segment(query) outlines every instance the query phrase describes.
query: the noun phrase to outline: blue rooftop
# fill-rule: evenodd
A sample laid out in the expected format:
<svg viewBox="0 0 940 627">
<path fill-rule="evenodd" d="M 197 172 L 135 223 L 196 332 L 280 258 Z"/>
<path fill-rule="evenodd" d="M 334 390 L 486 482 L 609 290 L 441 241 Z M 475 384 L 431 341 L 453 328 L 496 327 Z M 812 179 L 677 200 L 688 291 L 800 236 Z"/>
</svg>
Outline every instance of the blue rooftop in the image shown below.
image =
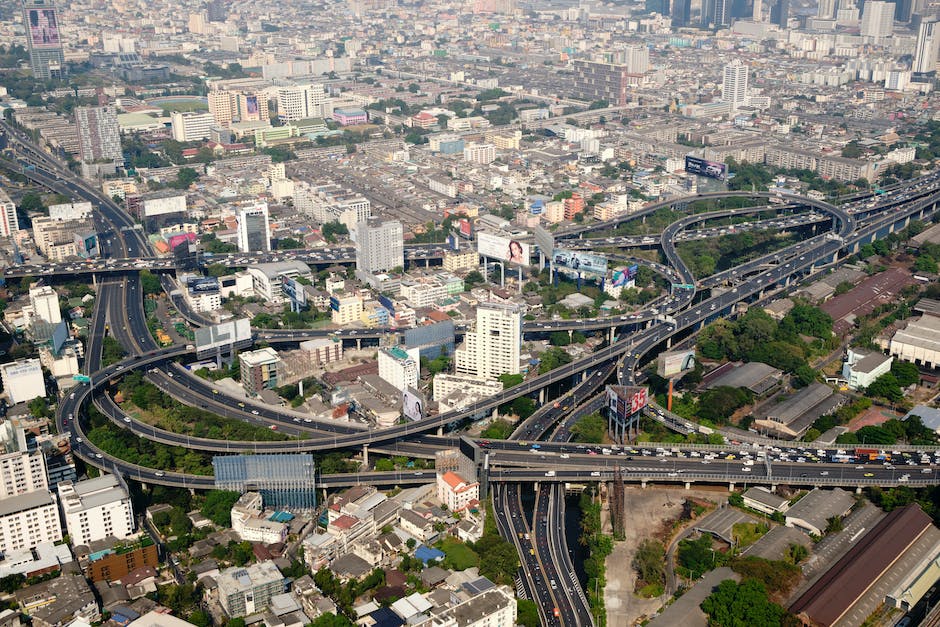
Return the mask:
<svg viewBox="0 0 940 627">
<path fill-rule="evenodd" d="M 426 566 L 429 562 L 440 561 L 446 556 L 442 551 L 422 545 L 415 550 L 415 557 L 421 560 Z"/>
</svg>

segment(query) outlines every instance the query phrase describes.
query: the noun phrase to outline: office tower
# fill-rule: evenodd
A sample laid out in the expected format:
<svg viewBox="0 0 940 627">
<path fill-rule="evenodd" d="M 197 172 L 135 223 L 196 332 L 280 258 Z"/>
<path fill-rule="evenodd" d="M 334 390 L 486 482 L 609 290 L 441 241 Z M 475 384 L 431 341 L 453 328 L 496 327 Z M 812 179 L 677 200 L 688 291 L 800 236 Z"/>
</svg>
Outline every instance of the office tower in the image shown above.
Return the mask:
<svg viewBox="0 0 940 627">
<path fill-rule="evenodd" d="M 375 218 L 368 219 L 356 225 L 356 267 L 358 271 L 370 274 L 389 271 L 395 268 L 400 268 L 404 267 L 403 242 L 403 228 L 400 221 L 385 221 Z"/>
<path fill-rule="evenodd" d="M 455 351 L 455 371 L 459 374 L 464 374 L 491 380 L 502 374 L 518 374 L 520 370 L 521 325 L 522 317 L 520 310 L 514 305 L 486 302 L 477 307 L 475 329 L 465 335 L 464 341 Z"/>
<path fill-rule="evenodd" d="M 770 19 L 771 23 L 776 25 L 782 29 L 787 29 L 789 22 L 789 0 L 777 0 L 777 2 L 772 6 Z"/>
<path fill-rule="evenodd" d="M 752 17 L 752 21 L 759 22 L 763 20 L 763 8 L 761 0 L 754 0 L 753 4 Z"/>
<path fill-rule="evenodd" d="M 878 40 L 889 36 L 893 34 L 894 4 L 880 0 L 869 0 L 865 5 L 864 11 L 861 22 L 861 36 Z"/>
<path fill-rule="evenodd" d="M 731 17 L 731 0 L 703 0 L 701 10 L 701 18 L 700 22 L 703 27 L 710 27 L 719 28 L 729 26 Z"/>
<path fill-rule="evenodd" d="M 245 393 L 251 396 L 260 394 L 264 390 L 278 387 L 284 371 L 284 363 L 276 351 L 271 346 L 252 351 L 244 351 L 239 354 L 240 377 Z"/>
<path fill-rule="evenodd" d="M 821 19 L 833 19 L 835 18 L 838 5 L 837 0 L 819 0 L 817 11 L 817 17 Z"/>
<path fill-rule="evenodd" d="M 691 0 L 673 0 L 671 16 L 672 18 L 672 25 L 675 27 L 685 27 L 689 26 L 691 19 Z"/>
<path fill-rule="evenodd" d="M 15 203 L 11 200 L 5 190 L 0 189 L 0 237 L 9 237 L 14 232 L 19 230 L 18 220 Z"/>
<path fill-rule="evenodd" d="M 894 20 L 905 23 L 910 22 L 913 10 L 914 0 L 895 0 L 895 7 Z"/>
<path fill-rule="evenodd" d="M 268 221 L 268 205 L 262 202 L 248 206 L 239 207 L 237 211 L 237 237 L 238 247 L 241 252 L 270 252 L 270 229 Z"/>
<path fill-rule="evenodd" d="M 64 57 L 57 11 L 53 0 L 25 0 L 23 6 L 27 45 L 29 51 L 31 68 L 34 77 L 41 80 L 65 78 L 67 72 Z"/>
<path fill-rule="evenodd" d="M 29 292 L 29 298 L 34 317 L 46 323 L 57 324 L 61 321 L 61 315 L 58 296 L 52 287 L 44 285 L 37 287 L 30 287 Z"/>
<path fill-rule="evenodd" d="M 645 10 L 649 13 L 656 13 L 665 16 L 669 16 L 670 0 L 645 0 Z"/>
<path fill-rule="evenodd" d="M 938 36 L 940 29 L 937 21 L 922 21 L 919 26 L 912 67 L 916 79 L 935 75 L 938 55 Z"/>
<path fill-rule="evenodd" d="M 68 533 L 74 545 L 87 545 L 91 542 L 111 537 L 122 539 L 132 535 L 134 531 L 134 520 L 132 504 L 128 492 L 115 475 L 104 475 L 99 477 L 78 482 L 64 481 L 57 486 L 61 508 Z"/>
<path fill-rule="evenodd" d="M 310 118 L 324 118 L 324 106 L 326 98 L 322 84 L 307 84 L 283 87 L 279 88 L 277 97 L 278 109 L 278 118 L 283 121 L 292 121 Z"/>
<path fill-rule="evenodd" d="M 730 17 L 733 19 L 750 19 L 753 13 L 753 9 L 750 0 L 730 0 Z"/>
<path fill-rule="evenodd" d="M 115 110 L 110 105 L 101 107 L 79 107 L 75 109 L 75 120 L 79 142 L 81 160 L 86 163 L 105 161 L 115 162 L 123 160 L 119 127 Z"/>
<path fill-rule="evenodd" d="M 269 109 L 267 97 L 263 93 L 218 90 L 209 92 L 208 97 L 209 112 L 219 126 L 228 127 L 234 121 L 269 121 Z"/>
<path fill-rule="evenodd" d="M 624 106 L 630 102 L 630 88 L 638 85 L 639 81 L 638 77 L 630 72 L 628 67 L 623 64 L 584 60 L 574 60 L 575 76 L 573 90 L 575 96 L 588 101 L 604 100 L 612 106 Z"/>
<path fill-rule="evenodd" d="M 386 347 L 379 350 L 378 357 L 379 376 L 395 388 L 404 391 L 407 387 L 417 388 L 418 384 L 420 367 L 420 352 L 418 348 L 406 349 L 402 347 Z"/>
<path fill-rule="evenodd" d="M 722 89 L 722 101 L 730 103 L 734 110 L 746 104 L 748 80 L 748 68 L 739 60 L 735 60 L 724 67 Z"/>
<path fill-rule="evenodd" d="M 206 14 L 209 22 L 224 22 L 227 18 L 227 8 L 223 0 L 212 0 L 206 4 Z"/>
<path fill-rule="evenodd" d="M 177 141 L 184 142 L 200 141 L 209 138 L 211 128 L 214 124 L 214 119 L 210 113 L 185 112 L 173 112 L 171 115 L 171 123 L 173 139 Z"/>
</svg>

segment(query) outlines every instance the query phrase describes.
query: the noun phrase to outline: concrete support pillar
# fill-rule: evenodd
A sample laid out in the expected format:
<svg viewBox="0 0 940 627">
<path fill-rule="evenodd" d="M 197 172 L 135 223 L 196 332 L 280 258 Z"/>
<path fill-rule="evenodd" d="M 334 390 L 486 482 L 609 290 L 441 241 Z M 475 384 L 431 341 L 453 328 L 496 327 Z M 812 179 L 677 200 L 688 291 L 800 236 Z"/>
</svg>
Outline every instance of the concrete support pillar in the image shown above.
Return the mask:
<svg viewBox="0 0 940 627">
<path fill-rule="evenodd" d="M 544 405 L 545 403 L 545 388 L 543 388 L 539 390 L 539 394 L 538 399 L 540 405 Z"/>
<path fill-rule="evenodd" d="M 609 336 L 608 343 L 612 345 L 614 342 L 615 337 L 614 332 L 614 327 L 610 327 L 609 332 Z"/>
<path fill-rule="evenodd" d="M 573 336 L 573 329 L 568 329 L 567 334 L 568 332 L 569 338 L 569 342 L 572 340 Z"/>
<path fill-rule="evenodd" d="M 426 268 L 429 268 L 430 264 L 430 259 L 428 258 L 426 258 L 425 261 Z"/>
<path fill-rule="evenodd" d="M 686 481 L 684 485 L 686 490 L 690 490 L 691 486 L 691 482 Z"/>
<path fill-rule="evenodd" d="M 668 339 L 667 337 L 666 345 L 667 349 L 670 349 L 672 346 L 672 341 L 673 339 L 671 335 Z"/>
<path fill-rule="evenodd" d="M 439 426 L 437 430 L 437 434 L 439 437 L 444 435 L 443 430 L 443 426 Z"/>
<path fill-rule="evenodd" d="M 367 468 L 369 467 L 369 444 L 364 444 L 362 448 L 363 466 Z"/>
<path fill-rule="evenodd" d="M 733 492 L 735 489 L 735 483 L 733 482 L 729 482 L 729 492 Z"/>
<path fill-rule="evenodd" d="M 862 488 L 861 486 L 857 486 L 855 492 L 857 494 L 861 494 L 862 492 Z"/>
<path fill-rule="evenodd" d="M 773 483 L 770 487 L 770 491 L 773 492 L 775 492 L 777 488 L 778 487 L 774 484 Z"/>
<path fill-rule="evenodd" d="M 361 350 L 361 339 L 356 339 L 356 346 L 357 350 Z"/>
<path fill-rule="evenodd" d="M 492 411 L 492 419 L 497 419 L 499 415 L 498 412 L 498 408 L 494 407 L 494 408 Z"/>
<path fill-rule="evenodd" d="M 641 487 L 642 489 L 646 489 L 647 487 L 647 481 L 645 480 L 641 480 Z"/>
</svg>

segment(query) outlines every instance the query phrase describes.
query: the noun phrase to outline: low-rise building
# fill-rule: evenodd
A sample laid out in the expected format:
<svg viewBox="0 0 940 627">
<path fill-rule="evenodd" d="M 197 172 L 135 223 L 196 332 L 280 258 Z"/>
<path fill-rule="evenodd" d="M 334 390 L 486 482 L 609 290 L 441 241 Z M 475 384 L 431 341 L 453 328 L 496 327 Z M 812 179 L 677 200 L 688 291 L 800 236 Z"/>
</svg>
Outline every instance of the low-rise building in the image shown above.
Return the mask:
<svg viewBox="0 0 940 627">
<path fill-rule="evenodd" d="M 272 561 L 263 561 L 248 566 L 228 568 L 220 572 L 216 580 L 220 605 L 230 618 L 242 617 L 257 613 L 267 608 L 272 597 L 284 592 L 285 584 L 284 577 Z"/>
<path fill-rule="evenodd" d="M 246 492 L 238 500 L 231 510 L 232 529 L 245 541 L 269 544 L 286 541 L 288 532 L 288 527 L 285 523 L 267 519 L 263 515 L 262 495 L 258 492 Z"/>
<path fill-rule="evenodd" d="M 160 564 L 157 547 L 148 535 L 142 533 L 135 537 L 118 540 L 111 537 L 96 541 L 86 546 L 76 546 L 75 551 L 86 577 L 93 582 L 105 581 L 110 582 L 117 581 L 139 568 L 158 568 Z"/>
<path fill-rule="evenodd" d="M 100 610 L 94 594 L 84 577 L 78 574 L 64 574 L 59 577 L 23 588 L 15 592 L 14 595 L 21 611 L 29 616 L 36 627 L 62 627 L 84 620 L 88 625 L 100 620 Z"/>
<path fill-rule="evenodd" d="M 792 527 L 796 527 L 812 535 L 822 536 L 825 531 L 829 519 L 835 517 L 841 518 L 849 513 L 855 502 L 852 494 L 840 488 L 829 490 L 822 490 L 817 488 L 811 491 L 789 508 L 785 515 L 786 525 Z"/>
<path fill-rule="evenodd" d="M 468 482 L 460 475 L 452 471 L 437 473 L 437 492 L 439 500 L 451 511 L 460 512 L 479 501 L 479 482 Z"/>
<path fill-rule="evenodd" d="M 742 496 L 745 506 L 769 515 L 786 512 L 789 508 L 789 500 L 775 494 L 766 488 L 758 486 L 751 488 L 744 492 Z"/>
<path fill-rule="evenodd" d="M 0 377 L 2 377 L 3 387 L 10 404 L 15 404 L 46 396 L 45 384 L 40 361 L 35 359 L 24 359 L 0 365 Z"/>
<path fill-rule="evenodd" d="M 842 374 L 849 388 L 855 390 L 867 388 L 880 376 L 889 372 L 894 358 L 874 351 L 861 351 L 857 349 L 849 348 L 846 353 L 845 359 L 843 363 Z"/>
</svg>

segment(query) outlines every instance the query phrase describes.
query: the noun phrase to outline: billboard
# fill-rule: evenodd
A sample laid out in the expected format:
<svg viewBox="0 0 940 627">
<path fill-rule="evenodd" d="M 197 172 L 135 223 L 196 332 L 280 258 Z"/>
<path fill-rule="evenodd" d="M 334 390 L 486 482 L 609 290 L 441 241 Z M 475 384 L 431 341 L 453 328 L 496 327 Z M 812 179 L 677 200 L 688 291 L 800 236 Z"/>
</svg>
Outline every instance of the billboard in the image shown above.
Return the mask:
<svg viewBox="0 0 940 627">
<path fill-rule="evenodd" d="M 246 114 L 249 116 L 257 116 L 259 112 L 258 96 L 254 95 L 250 95 L 245 97 L 246 109 Z"/>
<path fill-rule="evenodd" d="M 195 343 L 197 351 L 197 357 L 202 357 L 217 349 L 240 348 L 250 346 L 252 341 L 250 322 L 249 318 L 228 321 L 207 327 L 195 329 Z"/>
<path fill-rule="evenodd" d="M 612 274 L 611 285 L 615 287 L 625 287 L 631 284 L 631 282 L 635 280 L 638 272 L 638 265 L 633 265 L 631 266 L 615 269 Z"/>
<path fill-rule="evenodd" d="M 686 350 L 661 353 L 657 359 L 657 373 L 662 377 L 669 378 L 681 373 L 695 368 L 694 350 Z"/>
<path fill-rule="evenodd" d="M 588 252 L 570 250 L 559 248 L 555 248 L 552 255 L 553 262 L 555 267 L 560 270 L 599 275 L 606 275 L 608 266 L 608 261 L 606 257 Z"/>
<path fill-rule="evenodd" d="M 412 421 L 421 421 L 425 416 L 424 412 L 426 404 L 425 398 L 420 392 L 409 386 L 403 392 L 403 407 L 402 412 L 405 417 Z"/>
<path fill-rule="evenodd" d="M 555 248 L 555 242 L 553 234 L 540 226 L 536 226 L 534 230 L 534 236 L 536 245 L 538 246 L 543 255 L 550 256 Z"/>
<path fill-rule="evenodd" d="M 387 296 L 380 294 L 378 297 L 379 304 L 393 314 L 395 313 L 395 305 L 391 299 Z"/>
<path fill-rule="evenodd" d="M 447 237 L 447 249 L 454 251 L 459 251 L 459 238 L 457 232 L 451 232 Z"/>
<path fill-rule="evenodd" d="M 189 277 L 187 281 L 187 286 L 191 293 L 204 293 L 219 291 L 219 280 L 215 277 Z"/>
<path fill-rule="evenodd" d="M 144 199 L 142 205 L 142 215 L 145 217 L 151 217 L 175 213 L 183 213 L 187 212 L 186 195 L 174 195 L 172 196 L 154 197 Z"/>
<path fill-rule="evenodd" d="M 727 166 L 722 163 L 714 162 L 695 157 L 686 156 L 685 161 L 685 171 L 688 173 L 715 179 L 724 181 L 727 177 Z"/>
<path fill-rule="evenodd" d="M 612 416 L 622 420 L 637 413 L 647 406 L 648 402 L 648 388 L 636 386 L 614 386 L 612 385 L 607 387 L 607 393 L 608 407 Z"/>
<path fill-rule="evenodd" d="M 458 234 L 462 237 L 466 239 L 472 239 L 473 233 L 472 224 L 469 219 L 463 218 L 457 221 L 458 230 Z"/>
<path fill-rule="evenodd" d="M 512 264 L 529 265 L 531 257 L 530 244 L 519 240 L 480 231 L 477 236 L 479 254 L 485 256 L 507 262 Z"/>
<path fill-rule="evenodd" d="M 281 286 L 283 294 L 289 298 L 292 302 L 301 307 L 306 306 L 306 293 L 304 290 L 304 286 L 295 280 L 284 275 L 281 275 Z"/>
<path fill-rule="evenodd" d="M 92 232 L 76 233 L 73 238 L 74 243 L 75 242 L 78 255 L 83 258 L 94 257 L 99 254 L 98 241 L 98 237 L 96 233 Z"/>
<path fill-rule="evenodd" d="M 27 10 L 28 30 L 32 49 L 53 48 L 61 47 L 61 43 L 55 8 L 31 8 Z"/>
</svg>

